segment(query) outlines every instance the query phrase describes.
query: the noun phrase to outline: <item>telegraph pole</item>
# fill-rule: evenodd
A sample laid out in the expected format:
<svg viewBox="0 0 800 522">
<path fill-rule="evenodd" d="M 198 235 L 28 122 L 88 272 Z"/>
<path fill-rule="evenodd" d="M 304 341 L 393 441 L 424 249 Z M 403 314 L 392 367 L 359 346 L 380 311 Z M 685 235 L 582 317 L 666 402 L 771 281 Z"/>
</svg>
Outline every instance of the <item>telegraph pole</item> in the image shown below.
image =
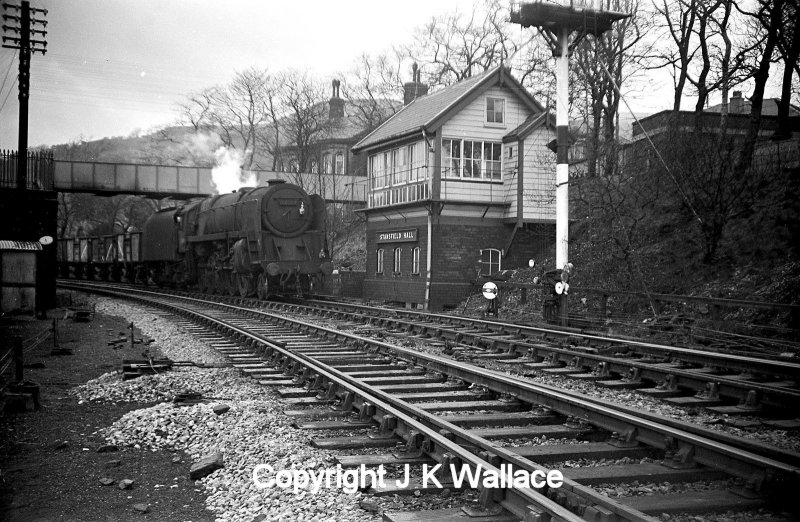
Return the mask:
<svg viewBox="0 0 800 522">
<path fill-rule="evenodd" d="M 556 129 L 557 133 L 556 198 L 556 269 L 561 270 L 562 283 L 567 283 L 571 270 L 571 266 L 568 261 L 569 229 L 569 168 L 568 161 L 569 139 L 568 131 L 569 73 L 570 35 L 577 31 L 577 38 L 573 42 L 573 46 L 587 34 L 599 35 L 611 28 L 613 22 L 631 16 L 626 14 L 603 10 L 596 0 L 535 0 L 530 2 L 524 2 L 512 9 L 511 22 L 520 24 L 524 27 L 537 27 L 547 41 L 556 60 Z M 561 325 L 567 326 L 568 316 L 567 285 L 562 285 L 559 294 L 559 313 Z"/>
<path fill-rule="evenodd" d="M 30 7 L 29 1 L 23 0 L 19 6 L 8 3 L 3 3 L 3 47 L 19 50 L 19 74 L 18 78 L 19 92 L 19 115 L 17 171 L 16 183 L 19 190 L 25 190 L 27 185 L 28 114 L 28 105 L 30 86 L 30 62 L 32 52 L 46 53 L 47 41 L 31 38 L 31 35 L 41 34 L 43 38 L 48 32 L 43 29 L 32 29 L 31 25 L 46 27 L 47 20 L 31 17 L 39 13 L 46 17 L 47 10 Z"/>
</svg>

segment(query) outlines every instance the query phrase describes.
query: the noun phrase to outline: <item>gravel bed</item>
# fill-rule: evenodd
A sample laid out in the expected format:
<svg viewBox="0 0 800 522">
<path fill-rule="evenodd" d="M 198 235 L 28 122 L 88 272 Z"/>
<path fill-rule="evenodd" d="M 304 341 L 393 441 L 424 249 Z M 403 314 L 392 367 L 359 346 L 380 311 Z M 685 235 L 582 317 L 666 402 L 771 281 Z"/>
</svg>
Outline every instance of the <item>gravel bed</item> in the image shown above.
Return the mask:
<svg viewBox="0 0 800 522">
<path fill-rule="evenodd" d="M 334 467 L 329 453 L 312 448 L 308 443 L 308 432 L 291 427 L 291 419 L 282 414 L 282 406 L 272 393 L 242 378 L 240 383 L 228 383 L 228 393 L 235 398 L 223 402 L 232 408 L 222 415 L 215 414 L 210 403 L 179 407 L 166 403 L 129 413 L 102 431 L 109 443 L 148 449 L 172 449 L 185 451 L 194 462 L 219 450 L 224 456 L 225 466 L 197 482 L 208 495 L 206 505 L 221 521 L 249 521 L 262 513 L 269 519 L 306 520 L 362 520 L 365 513 L 357 505 L 355 496 L 334 487 L 321 489 L 316 492 L 301 490 L 297 495 L 290 489 L 270 488 L 258 489 L 252 478 L 255 467 L 260 464 L 270 464 L 276 471 L 286 469 L 320 470 Z M 217 370 L 206 370 L 207 377 L 215 382 Z"/>
<path fill-rule="evenodd" d="M 657 517 L 663 522 L 751 522 L 755 521 L 764 522 L 776 522 L 793 521 L 797 519 L 791 513 L 785 512 L 780 512 L 762 508 L 757 510 L 739 511 L 730 511 L 723 513 L 704 514 L 701 516 L 693 514 L 662 514 Z"/>
<path fill-rule="evenodd" d="M 609 484 L 598 484 L 592 488 L 602 494 L 611 497 L 620 497 L 649 496 L 661 494 L 671 494 L 691 492 L 698 492 L 714 490 L 723 490 L 733 485 L 733 480 L 712 480 L 704 481 L 673 483 L 669 482 L 653 483 L 641 483 L 635 480 L 631 483 Z"/>
<path fill-rule="evenodd" d="M 565 461 L 561 462 L 554 466 L 555 469 L 570 468 L 602 467 L 609 466 L 629 465 L 638 464 L 656 463 L 660 464 L 663 463 L 663 459 L 657 459 L 646 457 L 638 459 L 634 459 L 629 457 L 624 457 L 619 459 L 590 459 L 584 458 Z"/>
<path fill-rule="evenodd" d="M 97 312 L 109 315 L 127 318 L 145 335 L 156 340 L 161 351 L 166 357 L 176 361 L 189 361 L 205 364 L 221 364 L 226 363 L 227 359 L 214 349 L 185 331 L 181 327 L 157 314 L 144 308 L 108 298 L 94 296 L 89 299 L 95 304 Z"/>
<path fill-rule="evenodd" d="M 503 447 L 520 447 L 537 445 L 541 446 L 548 445 L 575 444 L 588 443 L 588 441 L 581 441 L 576 439 L 564 438 L 550 438 L 545 435 L 538 437 L 517 438 L 499 439 L 493 439 L 493 443 Z"/>
<path fill-rule="evenodd" d="M 373 504 L 373 509 L 377 509 L 378 513 L 401 511 L 417 511 L 424 510 L 457 508 L 474 501 L 475 497 L 474 492 L 469 491 L 461 492 L 453 491 L 448 488 L 444 488 L 439 494 L 423 494 L 417 495 L 419 490 L 412 495 L 379 496 L 365 495 L 363 502 Z"/>
<path fill-rule="evenodd" d="M 377 518 L 359 507 L 360 492 L 349 494 L 333 485 L 315 492 L 305 490 L 296 495 L 292 489 L 271 488 L 257 489 L 252 476 L 255 466 L 269 463 L 276 471 L 284 469 L 316 469 L 335 468 L 330 453 L 312 448 L 308 443 L 310 432 L 292 428 L 293 419 L 283 414 L 284 405 L 271 388 L 261 386 L 230 368 L 179 368 L 172 371 L 125 381 L 117 374 L 106 374 L 72 390 L 78 401 L 122 402 L 148 402 L 171 400 L 178 392 L 189 390 L 203 393 L 204 398 L 214 398 L 211 402 L 184 406 L 163 402 L 150 407 L 129 412 L 112 425 L 98 431 L 110 444 L 152 450 L 183 450 L 193 462 L 217 451 L 223 452 L 225 466 L 195 483 L 207 494 L 206 507 L 221 521 L 251 521 L 255 516 L 264 515 L 264 520 L 292 520 L 323 521 L 371 520 Z M 156 342 L 167 356 L 206 362 L 220 362 L 221 357 L 164 318 L 135 306 L 100 298 L 97 308 L 107 314 L 122 314 Z M 213 412 L 215 402 L 230 405 L 230 410 L 220 416 Z"/>
<path fill-rule="evenodd" d="M 122 380 L 122 375 L 117 372 L 110 372 L 75 388 L 70 392 L 79 398 L 79 403 L 88 400 L 102 402 L 148 402 L 171 401 L 179 391 L 188 390 L 202 393 L 204 397 L 222 400 L 252 398 L 244 396 L 246 392 L 237 386 L 241 379 L 237 370 L 226 368 L 211 368 L 207 369 L 191 368 L 177 368 L 159 375 L 146 375 L 130 380 Z M 264 388 L 255 386 L 248 392 L 257 396 L 264 393 Z"/>
</svg>

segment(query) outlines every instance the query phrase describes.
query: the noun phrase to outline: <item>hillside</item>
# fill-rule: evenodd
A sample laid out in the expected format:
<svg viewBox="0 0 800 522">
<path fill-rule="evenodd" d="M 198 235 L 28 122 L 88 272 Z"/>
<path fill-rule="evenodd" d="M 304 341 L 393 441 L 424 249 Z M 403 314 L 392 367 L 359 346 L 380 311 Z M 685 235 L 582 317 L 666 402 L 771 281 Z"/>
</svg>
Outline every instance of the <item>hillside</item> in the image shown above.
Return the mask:
<svg viewBox="0 0 800 522">
<path fill-rule="evenodd" d="M 147 134 L 124 137 L 111 137 L 88 141 L 73 142 L 52 147 L 55 159 L 64 160 L 173 165 L 181 165 L 209 167 L 214 165 L 214 151 L 222 145 L 218 137 L 210 134 L 197 134 L 192 127 L 173 126 L 156 130 Z"/>
</svg>

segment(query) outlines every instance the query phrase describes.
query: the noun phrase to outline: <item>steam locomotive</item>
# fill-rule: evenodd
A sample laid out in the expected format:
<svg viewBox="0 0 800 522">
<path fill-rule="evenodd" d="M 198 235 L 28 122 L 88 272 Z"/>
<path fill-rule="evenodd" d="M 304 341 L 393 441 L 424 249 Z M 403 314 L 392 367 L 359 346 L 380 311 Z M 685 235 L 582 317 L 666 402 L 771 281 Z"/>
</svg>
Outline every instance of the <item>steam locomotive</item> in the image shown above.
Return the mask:
<svg viewBox="0 0 800 522">
<path fill-rule="evenodd" d="M 113 279 L 117 276 L 162 285 L 195 286 L 204 292 L 246 296 L 257 295 L 262 299 L 274 294 L 306 294 L 322 283 L 324 276 L 332 273 L 333 266 L 327 250 L 324 228 L 325 202 L 320 196 L 307 194 L 302 187 L 273 179 L 265 186 L 249 188 L 188 203 L 181 207 L 162 210 L 152 215 L 144 225 L 140 240 L 129 243 L 140 245 L 140 251 L 115 248 L 109 259 L 92 255 L 98 251 L 94 244 L 108 238 L 82 238 L 77 240 L 82 249 L 75 253 L 76 239 L 60 240 L 59 254 L 67 265 L 61 269 L 77 277 Z M 122 269 L 113 270 L 114 265 L 121 265 Z M 72 245 L 72 256 L 69 247 L 70 240 Z"/>
</svg>

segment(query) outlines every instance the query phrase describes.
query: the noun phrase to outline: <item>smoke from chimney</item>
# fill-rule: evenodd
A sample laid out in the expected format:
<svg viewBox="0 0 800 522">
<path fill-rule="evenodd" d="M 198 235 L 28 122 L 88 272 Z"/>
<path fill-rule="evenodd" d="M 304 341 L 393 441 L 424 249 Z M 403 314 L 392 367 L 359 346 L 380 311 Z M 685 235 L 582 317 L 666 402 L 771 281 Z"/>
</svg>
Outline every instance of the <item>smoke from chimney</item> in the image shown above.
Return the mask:
<svg viewBox="0 0 800 522">
<path fill-rule="evenodd" d="M 249 186 L 254 187 L 257 181 L 255 175 L 251 173 L 245 176 L 242 168 L 243 154 L 235 149 L 230 149 L 224 146 L 218 148 L 214 154 L 216 162 L 216 166 L 212 169 L 212 183 L 218 194 L 233 192 L 242 187 Z"/>
</svg>

